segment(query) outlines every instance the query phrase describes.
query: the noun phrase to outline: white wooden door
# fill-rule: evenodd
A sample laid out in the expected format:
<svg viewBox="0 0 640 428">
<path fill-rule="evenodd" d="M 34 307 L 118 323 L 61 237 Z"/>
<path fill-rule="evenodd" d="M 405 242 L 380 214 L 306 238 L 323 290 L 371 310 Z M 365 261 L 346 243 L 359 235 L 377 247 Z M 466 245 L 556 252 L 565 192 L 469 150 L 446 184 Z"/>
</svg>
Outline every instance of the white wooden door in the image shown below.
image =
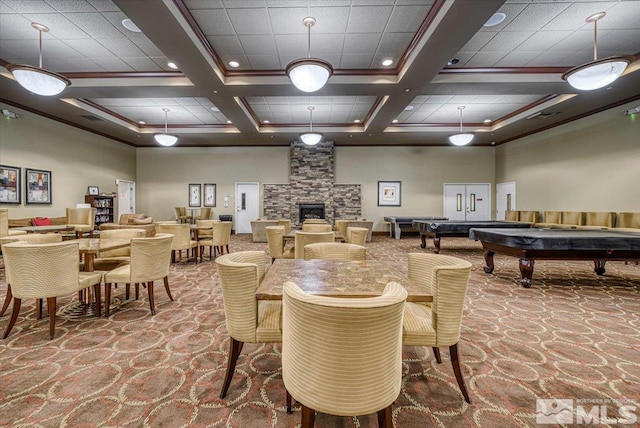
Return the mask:
<svg viewBox="0 0 640 428">
<path fill-rule="evenodd" d="M 488 183 L 476 183 L 454 184 L 444 183 L 444 214 L 449 220 L 460 221 L 474 221 L 491 220 L 491 211 L 490 188 L 492 186 Z"/>
<path fill-rule="evenodd" d="M 114 222 L 119 222 L 120 215 L 123 214 L 135 213 L 135 182 L 124 180 L 116 179 L 117 193 L 117 214 L 115 218 L 114 217 Z"/>
<path fill-rule="evenodd" d="M 507 182 L 503 183 L 496 183 L 496 220 L 505 220 L 505 210 L 516 210 L 516 182 Z"/>
<path fill-rule="evenodd" d="M 236 213 L 237 211 L 235 230 L 237 234 L 242 233 L 251 233 L 251 221 L 259 218 L 259 183 L 236 183 Z"/>
</svg>

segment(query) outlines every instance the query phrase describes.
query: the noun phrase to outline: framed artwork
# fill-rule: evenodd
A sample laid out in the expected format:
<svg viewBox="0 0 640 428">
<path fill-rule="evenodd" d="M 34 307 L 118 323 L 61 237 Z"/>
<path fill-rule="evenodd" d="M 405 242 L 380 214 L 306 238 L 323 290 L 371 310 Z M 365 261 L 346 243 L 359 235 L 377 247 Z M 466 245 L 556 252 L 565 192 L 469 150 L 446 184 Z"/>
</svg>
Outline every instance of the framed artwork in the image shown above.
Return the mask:
<svg viewBox="0 0 640 428">
<path fill-rule="evenodd" d="M 99 195 L 99 187 L 97 186 L 88 186 L 88 195 Z"/>
<path fill-rule="evenodd" d="M 203 206 L 206 207 L 216 207 L 216 184 L 206 183 L 203 186 L 204 199 Z"/>
<path fill-rule="evenodd" d="M 31 169 L 26 168 L 25 171 L 26 195 L 26 204 L 52 204 L 51 171 Z"/>
<path fill-rule="evenodd" d="M 378 181 L 378 206 L 401 206 L 401 181 Z"/>
<path fill-rule="evenodd" d="M 199 184 L 189 184 L 189 207 L 200 207 L 201 203 L 201 185 Z"/>
<path fill-rule="evenodd" d="M 0 204 L 21 204 L 21 198 L 20 184 L 21 177 L 21 168 L 3 165 L 0 165 Z"/>
</svg>

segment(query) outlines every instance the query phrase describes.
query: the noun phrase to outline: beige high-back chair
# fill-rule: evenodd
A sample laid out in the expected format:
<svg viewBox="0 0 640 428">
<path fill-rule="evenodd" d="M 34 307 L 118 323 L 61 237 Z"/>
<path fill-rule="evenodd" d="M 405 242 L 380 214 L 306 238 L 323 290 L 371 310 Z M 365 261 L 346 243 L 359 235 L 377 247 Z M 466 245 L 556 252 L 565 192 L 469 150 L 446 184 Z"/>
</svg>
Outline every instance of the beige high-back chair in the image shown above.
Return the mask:
<svg viewBox="0 0 640 428">
<path fill-rule="evenodd" d="M 42 234 L 38 233 L 28 234 L 24 234 L 7 236 L 0 238 L 0 249 L 2 244 L 14 242 L 24 242 L 32 244 L 57 243 L 62 242 L 62 235 L 55 233 L 48 233 Z M 0 310 L 0 316 L 3 316 L 12 299 L 11 282 L 7 274 L 6 276 L 7 289 L 4 302 L 2 307 Z"/>
<path fill-rule="evenodd" d="M 213 224 L 213 236 L 209 239 L 206 238 L 199 241 L 199 246 L 203 247 L 207 246 L 210 247 L 210 257 L 215 258 L 216 254 L 224 254 L 224 248 L 229 254 L 229 245 L 232 227 L 233 222 L 225 221 L 219 221 Z"/>
<path fill-rule="evenodd" d="M 278 258 L 294 258 L 294 247 L 289 246 L 285 246 L 284 236 L 285 232 L 285 226 L 269 226 L 265 228 L 269 250 L 269 254 L 271 258 L 272 263 Z"/>
<path fill-rule="evenodd" d="M 519 211 L 515 210 L 506 210 L 505 213 L 505 221 L 519 221 Z"/>
<path fill-rule="evenodd" d="M 328 232 L 332 231 L 332 226 L 328 224 L 324 223 L 304 223 L 302 227 L 302 231 L 309 232 Z"/>
<path fill-rule="evenodd" d="M 93 232 L 95 228 L 95 218 L 96 208 L 66 208 L 67 224 L 69 226 L 73 226 L 76 233 L 76 238 L 81 238 L 83 234 L 88 232 L 90 237 L 93 237 Z"/>
<path fill-rule="evenodd" d="M 155 316 L 154 285 L 154 281 L 162 279 L 164 283 L 165 291 L 172 302 L 173 300 L 169 286 L 168 276 L 169 272 L 173 235 L 160 233 L 152 237 L 133 238 L 131 242 L 130 255 L 130 262 L 106 273 L 104 278 L 105 284 L 105 316 L 110 316 L 111 284 L 126 283 L 127 295 L 130 284 L 136 284 L 136 300 L 139 294 L 139 284 L 146 284 L 151 313 Z"/>
<path fill-rule="evenodd" d="M 283 293 L 283 320 L 282 375 L 287 392 L 287 407 L 290 408 L 291 396 L 302 405 L 302 428 L 314 427 L 315 411 L 340 416 L 352 416 L 378 413 L 379 426 L 392 428 L 392 405 L 399 395 L 402 379 L 402 318 L 407 292 L 400 284 L 391 281 L 385 288 L 382 296 L 370 298 L 336 298 L 306 294 L 294 282 L 285 282 Z"/>
<path fill-rule="evenodd" d="M 76 293 L 90 287 L 94 287 L 96 301 L 100 302 L 100 285 L 102 280 L 103 272 L 80 272 L 78 263 L 79 255 L 79 247 L 77 242 L 63 242 L 43 244 L 33 244 L 22 241 L 18 242 L 8 243 L 3 246 L 3 256 L 13 296 L 13 307 L 11 317 L 2 339 L 7 338 L 16 322 L 20 309 L 22 299 L 47 299 L 47 306 L 49 318 L 49 335 L 53 340 L 55 329 L 55 318 L 57 297 Z M 38 320 L 42 314 L 40 304 L 38 304 Z M 97 305 L 96 315 L 100 317 L 100 305 Z"/>
<path fill-rule="evenodd" d="M 216 262 L 221 284 L 227 328 L 230 337 L 226 371 L 220 397 L 225 398 L 232 379 L 238 357 L 242 349 L 244 343 L 281 342 L 282 338 L 282 305 L 280 301 L 260 301 L 256 300 L 255 292 L 264 277 L 266 267 L 264 251 L 244 251 L 225 255 L 217 258 Z"/>
<path fill-rule="evenodd" d="M 198 242 L 192 239 L 191 238 L 190 224 L 158 224 L 157 231 L 162 234 L 170 234 L 174 236 L 171 246 L 172 254 L 172 261 L 176 262 L 176 254 L 178 255 L 177 260 L 181 262 L 182 251 L 187 250 L 187 257 L 189 257 L 189 250 L 191 250 L 192 256 L 195 260 L 196 265 L 198 262 L 198 256 L 199 250 Z"/>
<path fill-rule="evenodd" d="M 278 225 L 284 227 L 284 232 L 285 234 L 289 234 L 291 231 L 291 220 L 289 219 L 278 219 Z"/>
<path fill-rule="evenodd" d="M 329 223 L 325 220 L 327 219 L 305 219 L 303 223 L 303 225 L 306 224 L 325 224 Z"/>
<path fill-rule="evenodd" d="M 519 211 L 519 221 L 524 222 L 532 223 L 536 223 L 538 221 L 539 213 L 538 211 L 528 211 L 523 210 Z"/>
<path fill-rule="evenodd" d="M 611 228 L 615 227 L 617 214 L 614 212 L 585 212 L 585 227 L 590 228 L 602 229 L 603 228 Z"/>
<path fill-rule="evenodd" d="M 174 207 L 175 217 L 179 224 L 180 223 L 190 223 L 192 219 L 192 216 L 186 214 L 186 207 Z"/>
<path fill-rule="evenodd" d="M 321 243 L 314 243 L 305 245 L 304 250 L 304 256 L 305 260 L 317 259 L 340 260 L 347 260 L 360 261 L 366 259 L 366 247 L 358 245 L 346 243 L 326 242 Z"/>
<path fill-rule="evenodd" d="M 200 209 L 200 213 L 198 215 L 194 216 L 194 220 L 198 221 L 199 220 L 209 220 L 211 216 L 212 208 L 208 207 L 204 207 Z"/>
<path fill-rule="evenodd" d="M 439 347 L 448 346 L 450 351 L 451 361 L 457 382 L 466 402 L 471 403 L 461 372 L 457 346 L 460 336 L 465 295 L 471 268 L 471 264 L 467 261 L 452 256 L 424 253 L 410 253 L 408 264 L 409 277 L 414 280 L 419 279 L 418 284 L 424 286 L 429 293 L 433 295 L 433 302 L 429 305 L 417 303 L 406 303 L 403 324 L 403 346 L 429 346 L 433 348 L 437 362 L 441 363 Z"/>
<path fill-rule="evenodd" d="M 335 232 L 312 232 L 296 231 L 295 236 L 295 259 L 304 259 L 304 246 L 311 243 L 322 242 L 335 242 Z"/>
<path fill-rule="evenodd" d="M 572 226 L 581 226 L 585 224 L 585 212 L 566 211 L 562 211 L 562 224 Z"/>
<path fill-rule="evenodd" d="M 23 235 L 27 233 L 26 231 L 13 230 L 9 229 L 8 224 L 8 209 L 0 209 L 0 238 L 8 236 Z"/>
<path fill-rule="evenodd" d="M 198 234 L 199 241 L 200 239 L 211 238 L 213 235 L 213 224 L 216 223 L 220 223 L 220 220 L 213 220 L 209 219 L 205 220 L 199 219 L 200 220 L 196 220 L 196 225 L 200 227 L 209 227 L 212 229 L 208 230 L 200 230 Z"/>
<path fill-rule="evenodd" d="M 105 271 L 114 269 L 125 263 L 130 263 L 130 246 L 122 248 L 100 251 L 98 257 L 94 259 L 94 270 L 103 270 Z M 145 237 L 147 232 L 143 229 L 112 229 L 101 231 L 99 239 L 104 240 L 116 239 L 121 240 L 123 239 L 130 240 L 134 238 Z"/>
<path fill-rule="evenodd" d="M 345 237 L 346 242 L 358 245 L 365 246 L 366 241 L 368 233 L 369 232 L 367 228 L 355 227 L 347 227 L 347 233 Z"/>
<path fill-rule="evenodd" d="M 627 229 L 640 229 L 640 213 L 636 212 L 620 212 L 618 219 L 618 223 L 617 227 Z"/>
</svg>

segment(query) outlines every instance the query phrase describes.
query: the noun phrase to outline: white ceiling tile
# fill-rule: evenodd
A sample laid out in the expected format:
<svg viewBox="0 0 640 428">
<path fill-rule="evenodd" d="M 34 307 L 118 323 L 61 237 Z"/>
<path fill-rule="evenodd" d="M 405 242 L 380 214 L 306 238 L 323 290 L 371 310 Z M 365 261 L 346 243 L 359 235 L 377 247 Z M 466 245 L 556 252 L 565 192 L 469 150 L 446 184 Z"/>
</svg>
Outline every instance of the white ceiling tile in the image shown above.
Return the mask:
<svg viewBox="0 0 640 428">
<path fill-rule="evenodd" d="M 533 35 L 533 32 L 525 31 L 520 32 L 500 32 L 485 45 L 479 52 L 482 52 L 510 51 L 527 39 Z"/>
<path fill-rule="evenodd" d="M 431 7 L 428 3 L 420 6 L 396 6 L 392 11 L 386 30 L 388 32 L 411 32 L 415 33 L 423 22 Z"/>
<path fill-rule="evenodd" d="M 372 54 L 354 54 L 343 55 L 339 67 L 341 69 L 365 69 L 371 67 L 374 55 Z"/>
<path fill-rule="evenodd" d="M 500 8 L 497 12 L 503 13 L 506 15 L 505 20 L 501 23 L 497 25 L 489 27 L 483 27 L 478 31 L 483 32 L 493 32 L 493 33 L 501 31 L 515 19 L 518 15 L 528 5 L 525 3 L 519 3 L 511 4 L 508 2 L 503 5 Z"/>
<path fill-rule="evenodd" d="M 99 39 L 100 43 L 105 47 L 116 55 L 126 57 L 131 57 L 144 56 L 144 54 L 134 43 L 127 39 Z"/>
<path fill-rule="evenodd" d="M 541 53 L 539 52 L 535 52 L 523 51 L 519 51 L 510 53 L 503 57 L 502 59 L 495 63 L 495 67 L 524 67 L 534 58 Z"/>
<path fill-rule="evenodd" d="M 351 33 L 382 32 L 385 28 L 389 19 L 390 14 L 394 8 L 390 7 L 352 7 L 347 27 L 347 32 Z"/>
<path fill-rule="evenodd" d="M 240 9 L 249 8 L 262 8 L 266 7 L 266 0 L 223 0 L 224 7 L 231 9 L 232 8 L 242 8 Z"/>
<path fill-rule="evenodd" d="M 241 55 L 245 53 L 244 49 L 237 36 L 233 35 L 227 36 L 211 36 L 207 37 L 207 38 L 213 49 L 218 56 L 231 55 Z"/>
<path fill-rule="evenodd" d="M 46 0 L 46 2 L 58 12 L 95 12 L 96 10 L 91 3 L 84 0 Z"/>
<path fill-rule="evenodd" d="M 55 12 L 55 9 L 48 5 L 46 2 L 39 0 L 26 1 L 22 0 L 3 0 L 3 3 L 12 9 L 20 13 L 32 13 L 51 12 Z"/>
<path fill-rule="evenodd" d="M 145 34 L 141 32 L 134 32 L 127 29 L 122 25 L 122 20 L 127 19 L 126 15 L 121 12 L 103 12 L 102 15 L 110 24 L 120 32 L 127 38 L 135 41 L 142 40 L 149 40 Z"/>
<path fill-rule="evenodd" d="M 90 58 L 103 57 L 116 57 L 113 53 L 95 40 L 91 39 L 82 39 L 78 40 L 65 40 L 76 51 L 80 54 Z"/>
<path fill-rule="evenodd" d="M 585 21 L 587 17 L 596 13 L 610 9 L 616 2 L 575 2 L 567 8 L 555 18 L 542 28 L 548 30 L 572 30 L 585 29 L 582 27 L 593 28 L 593 24 L 587 24 Z"/>
<path fill-rule="evenodd" d="M 496 36 L 497 33 L 489 32 L 478 32 L 465 44 L 461 50 L 461 52 L 477 52 L 485 46 L 492 38 Z"/>
<path fill-rule="evenodd" d="M 345 37 L 345 34 L 319 34 L 312 37 L 311 44 L 311 56 L 324 58 L 326 54 L 338 54 L 341 52 Z"/>
<path fill-rule="evenodd" d="M 504 31 L 531 31 L 538 30 L 548 23 L 569 6 L 567 3 L 543 3 L 541 4 L 530 4 L 513 19 L 509 24 L 504 27 Z"/>
<path fill-rule="evenodd" d="M 97 10 L 103 12 L 110 12 L 119 11 L 119 8 L 110 0 L 88 0 L 89 3 Z"/>
<path fill-rule="evenodd" d="M 464 65 L 467 67 L 490 67 L 498 62 L 505 56 L 510 52 L 505 51 L 503 52 L 482 52 L 475 55 Z"/>
<path fill-rule="evenodd" d="M 384 33 L 379 45 L 378 50 L 382 52 L 404 52 L 409 45 L 414 35 L 413 33 Z"/>
<path fill-rule="evenodd" d="M 607 14 L 598 24 L 598 30 L 603 29 L 638 29 L 640 25 L 638 17 L 640 14 L 640 1 L 626 1 L 624 2 L 617 3 L 607 10 Z"/>
<path fill-rule="evenodd" d="M 350 7 L 339 7 L 335 5 L 328 7 L 316 7 L 318 6 L 314 1 L 309 10 L 310 15 L 316 18 L 317 22 L 312 28 L 312 36 L 316 33 L 342 33 L 346 32 L 350 11 Z"/>
<path fill-rule="evenodd" d="M 245 54 L 250 55 L 275 55 L 277 54 L 275 42 L 272 36 L 242 35 L 238 37 Z"/>
<path fill-rule="evenodd" d="M 50 70 L 55 70 L 67 72 L 96 72 L 109 71 L 105 68 L 100 66 L 93 61 L 85 58 L 77 58 L 75 59 L 70 59 L 65 61 L 61 60 L 48 62 L 46 68 Z"/>
<path fill-rule="evenodd" d="M 587 50 L 593 50 L 593 33 L 589 31 L 576 31 L 565 37 L 560 41 L 556 44 L 549 48 L 549 50 L 554 51 L 564 51 Z"/>
<path fill-rule="evenodd" d="M 344 44 L 343 53 L 347 54 L 356 53 L 360 54 L 367 53 L 372 53 L 376 52 L 381 36 L 380 34 L 370 33 L 353 33 L 351 34 L 346 34 Z"/>
<path fill-rule="evenodd" d="M 195 10 L 191 12 L 198 26 L 205 36 L 210 36 L 235 35 L 234 29 L 228 16 L 224 9 L 215 9 L 211 10 L 207 9 L 208 10 Z"/>
<path fill-rule="evenodd" d="M 105 58 L 93 58 L 92 60 L 101 67 L 108 71 L 134 71 L 134 69 L 123 60 L 119 58 L 115 57 L 109 57 Z"/>
<path fill-rule="evenodd" d="M 260 9 L 228 9 L 227 12 L 236 33 L 240 35 L 247 34 L 271 34 L 271 25 L 265 14 L 266 10 L 258 8 Z M 303 29 L 306 27 L 300 25 Z"/>
<path fill-rule="evenodd" d="M 0 14 L 0 39 L 5 40 L 16 40 L 33 39 L 37 44 L 38 36 L 38 32 L 31 27 L 31 21 L 27 19 L 23 16 L 18 14 Z"/>
<path fill-rule="evenodd" d="M 222 0 L 183 0 L 185 4 L 189 10 L 196 9 L 206 9 L 223 8 L 224 6 Z"/>
<path fill-rule="evenodd" d="M 133 70 L 138 71 L 163 71 L 163 68 L 159 66 L 159 65 L 150 58 L 146 57 L 138 57 L 134 58 L 122 58 L 124 62 L 130 66 Z"/>
<path fill-rule="evenodd" d="M 520 44 L 517 48 L 518 51 L 544 51 L 552 47 L 573 33 L 569 31 L 538 31 Z"/>
<path fill-rule="evenodd" d="M 43 33 L 43 40 L 52 39 L 74 39 L 87 38 L 90 36 L 62 14 L 54 13 L 48 14 L 28 14 L 24 16 L 31 21 L 29 22 L 36 22 L 49 27 L 50 33 Z M 38 32 L 29 25 L 26 29 L 34 35 L 37 40 L 38 37 Z"/>
<path fill-rule="evenodd" d="M 138 48 L 148 56 L 152 57 L 159 56 L 163 56 L 163 54 L 150 40 L 145 37 L 144 39 L 136 39 L 132 41 Z"/>
<path fill-rule="evenodd" d="M 246 55 L 252 70 L 277 70 L 282 69 L 287 66 L 280 63 L 278 57 L 273 55 Z"/>
<path fill-rule="evenodd" d="M 308 15 L 308 11 L 306 7 L 303 8 L 300 7 L 296 8 L 268 8 L 268 15 L 271 27 L 270 32 L 274 34 L 307 34 L 307 28 L 301 21 Z M 311 30 L 312 34 L 318 29 L 315 25 Z"/>
<path fill-rule="evenodd" d="M 307 41 L 307 37 L 304 35 L 276 35 L 274 36 L 278 52 L 280 55 L 287 54 L 295 54 L 297 57 L 306 56 L 308 48 Z M 311 45 L 311 51 L 313 57 L 314 49 L 314 40 L 312 36 Z"/>
</svg>

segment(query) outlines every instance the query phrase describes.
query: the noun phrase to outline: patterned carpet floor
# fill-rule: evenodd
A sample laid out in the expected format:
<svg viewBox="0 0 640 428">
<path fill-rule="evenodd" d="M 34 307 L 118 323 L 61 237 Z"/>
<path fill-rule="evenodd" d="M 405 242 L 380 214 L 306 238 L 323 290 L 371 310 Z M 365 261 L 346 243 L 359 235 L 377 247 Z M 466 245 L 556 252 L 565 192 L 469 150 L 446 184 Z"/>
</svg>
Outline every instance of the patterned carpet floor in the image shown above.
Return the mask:
<svg viewBox="0 0 640 428">
<path fill-rule="evenodd" d="M 8 339 L 0 341 L 0 426 L 13 427 L 294 427 L 300 424 L 300 411 L 287 415 L 280 365 L 280 345 L 245 344 L 228 395 L 223 401 L 218 398 L 224 372 L 228 342 L 222 298 L 215 262 L 197 264 L 183 262 L 171 266 L 170 283 L 175 302 L 171 302 L 159 282 L 155 294 L 157 315 L 150 316 L 145 289 L 140 300 L 122 301 L 109 318 L 77 318 L 72 316 L 73 298 L 59 299 L 55 339 L 48 340 L 48 319 L 36 320 L 34 302 L 25 301 L 18 321 Z M 609 406 L 608 417 L 616 418 L 618 405 L 633 402 L 640 417 L 640 266 L 608 261 L 605 276 L 595 276 L 591 262 L 537 261 L 531 289 L 520 287 L 517 258 L 495 255 L 495 273 L 485 275 L 483 254 L 479 244 L 462 237 L 442 240 L 442 253 L 465 258 L 474 264 L 466 298 L 460 346 L 462 368 L 473 403 L 467 405 L 457 387 L 447 350 L 442 350 L 443 364 L 437 364 L 429 348 L 404 348 L 404 375 L 401 393 L 394 404 L 393 418 L 396 427 L 536 426 L 536 399 L 599 400 Z M 406 272 L 407 252 L 421 252 L 416 235 L 396 240 L 376 235 L 367 246 L 370 258 L 387 260 Z M 316 427 L 376 427 L 376 415 L 344 418 L 318 414 Z M 267 250 L 267 244 L 252 243 L 249 235 L 232 235 L 231 251 Z M 0 296 L 7 292 L 3 269 L 0 273 Z M 0 331 L 4 331 L 10 317 L 6 313 L 0 320 Z M 121 286 L 115 290 L 115 298 L 125 299 Z"/>
</svg>

